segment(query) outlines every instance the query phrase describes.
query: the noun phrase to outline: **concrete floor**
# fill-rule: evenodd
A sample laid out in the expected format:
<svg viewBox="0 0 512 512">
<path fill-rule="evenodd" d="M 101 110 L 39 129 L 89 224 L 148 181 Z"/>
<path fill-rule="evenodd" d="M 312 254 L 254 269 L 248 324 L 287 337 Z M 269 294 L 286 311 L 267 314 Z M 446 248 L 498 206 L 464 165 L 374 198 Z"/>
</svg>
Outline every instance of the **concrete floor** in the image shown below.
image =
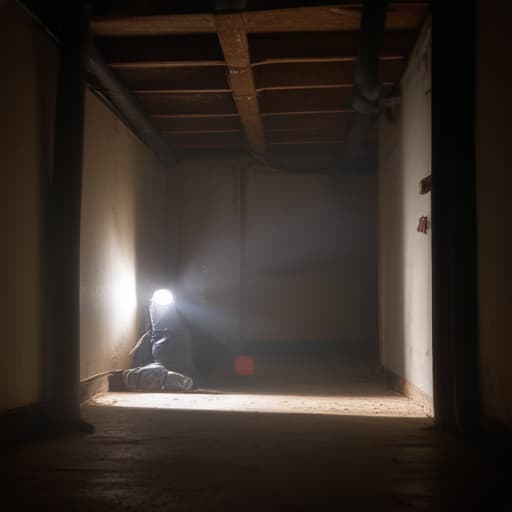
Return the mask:
<svg viewBox="0 0 512 512">
<path fill-rule="evenodd" d="M 322 363 L 322 372 L 289 371 L 286 375 L 267 366 L 264 378 L 255 378 L 241 386 L 222 389 L 222 394 L 150 395 L 120 393 L 103 395 L 83 406 L 83 417 L 97 426 L 94 434 L 76 434 L 36 440 L 9 448 L 3 457 L 2 498 L 3 510 L 21 510 L 30 507 L 39 510 L 102 511 L 181 510 L 185 511 L 340 510 L 356 511 L 375 510 L 512 510 L 511 500 L 504 501 L 508 474 L 499 470 L 497 457 L 480 442 L 464 440 L 436 430 L 418 405 L 385 389 L 377 373 L 360 365 L 346 366 L 341 372 L 338 363 L 331 359 Z"/>
</svg>

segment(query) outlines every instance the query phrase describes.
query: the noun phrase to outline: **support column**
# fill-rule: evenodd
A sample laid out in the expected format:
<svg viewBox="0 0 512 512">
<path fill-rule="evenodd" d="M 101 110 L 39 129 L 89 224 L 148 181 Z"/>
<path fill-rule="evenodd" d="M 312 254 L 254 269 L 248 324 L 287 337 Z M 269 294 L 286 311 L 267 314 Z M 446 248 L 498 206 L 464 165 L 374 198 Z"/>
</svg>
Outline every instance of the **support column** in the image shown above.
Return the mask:
<svg viewBox="0 0 512 512">
<path fill-rule="evenodd" d="M 63 8 L 60 34 L 54 142 L 53 169 L 50 184 L 48 237 L 50 342 L 52 354 L 51 383 L 52 421 L 57 428 L 72 429 L 88 427 L 80 419 L 80 358 L 79 293 L 80 277 L 79 273 L 81 197 L 84 125 L 84 100 L 86 61 L 85 57 L 86 19 L 81 2 L 71 2 Z"/>
<path fill-rule="evenodd" d="M 461 18 L 461 10 L 444 2 L 434 2 L 432 29 L 432 235 L 433 317 L 434 400 L 435 416 L 440 426 L 470 431 L 478 428 L 479 412 L 478 338 L 477 303 L 475 163 L 475 60 L 474 0 L 464 4 L 464 16 Z"/>
</svg>

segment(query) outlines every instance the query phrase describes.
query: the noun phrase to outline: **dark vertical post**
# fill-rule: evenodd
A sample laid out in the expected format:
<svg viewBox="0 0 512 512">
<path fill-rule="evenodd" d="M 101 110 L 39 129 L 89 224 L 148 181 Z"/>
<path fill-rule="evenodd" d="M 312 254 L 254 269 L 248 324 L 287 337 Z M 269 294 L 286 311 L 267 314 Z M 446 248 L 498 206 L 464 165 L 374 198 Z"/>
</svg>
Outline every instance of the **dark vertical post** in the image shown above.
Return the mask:
<svg viewBox="0 0 512 512">
<path fill-rule="evenodd" d="M 86 20 L 81 1 L 71 1 L 62 7 L 59 50 L 53 162 L 53 171 L 50 185 L 49 218 L 49 258 L 50 274 L 49 287 L 52 358 L 52 381 L 51 400 L 53 404 L 54 420 L 59 427 L 74 428 L 84 426 L 80 421 L 79 355 L 80 351 L 79 334 L 79 276 L 81 192 L 82 176 L 84 105 Z"/>
<path fill-rule="evenodd" d="M 470 430 L 477 426 L 479 417 L 478 341 L 477 302 L 475 182 L 475 149 L 474 0 L 464 3 L 463 14 L 459 6 L 439 1 L 433 3 L 432 64 L 432 257 L 433 279 L 433 338 L 435 414 L 440 426 Z"/>
</svg>

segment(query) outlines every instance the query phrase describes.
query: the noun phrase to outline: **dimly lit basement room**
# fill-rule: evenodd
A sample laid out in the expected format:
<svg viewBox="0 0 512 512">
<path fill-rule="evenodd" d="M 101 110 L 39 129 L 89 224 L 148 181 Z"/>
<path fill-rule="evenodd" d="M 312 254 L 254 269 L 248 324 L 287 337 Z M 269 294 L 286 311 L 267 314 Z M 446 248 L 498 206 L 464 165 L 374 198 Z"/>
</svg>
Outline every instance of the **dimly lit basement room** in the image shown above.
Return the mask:
<svg viewBox="0 0 512 512">
<path fill-rule="evenodd" d="M 0 423 L 3 442 L 0 510 L 103 511 L 512 511 L 509 494 L 512 420 L 512 318 L 511 133 L 505 122 L 512 117 L 506 48 L 510 48 L 511 7 L 500 0 L 439 1 L 99 0 L 80 1 L 0 0 L 2 83 L 1 106 L 2 334 L 0 346 Z"/>
</svg>

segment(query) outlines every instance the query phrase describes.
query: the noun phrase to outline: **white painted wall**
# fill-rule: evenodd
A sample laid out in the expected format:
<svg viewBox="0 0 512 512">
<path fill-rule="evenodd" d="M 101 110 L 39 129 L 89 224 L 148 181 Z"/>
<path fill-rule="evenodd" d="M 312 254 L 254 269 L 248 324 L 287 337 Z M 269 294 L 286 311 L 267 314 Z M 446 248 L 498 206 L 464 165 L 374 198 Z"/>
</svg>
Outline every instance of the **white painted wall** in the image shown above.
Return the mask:
<svg viewBox="0 0 512 512">
<path fill-rule="evenodd" d="M 84 160 L 83 177 L 80 267 L 80 363 L 81 379 L 109 370 L 128 367 L 128 352 L 138 339 L 142 327 L 139 323 L 140 313 L 149 299 L 153 288 L 163 286 L 166 249 L 164 194 L 166 173 L 152 153 L 102 102 L 91 93 L 87 91 L 85 108 Z"/>
<path fill-rule="evenodd" d="M 44 307 L 45 293 L 44 259 L 45 247 L 45 190 L 50 175 L 55 91 L 55 72 L 57 68 L 57 53 L 55 45 L 39 26 L 12 0 L 0 2 L 0 64 L 6 72 L 0 83 L 0 110 L 1 114 L 0 133 L 0 231 L 2 238 L 0 257 L 1 306 L 0 311 L 0 411 L 36 403 L 44 399 L 45 365 Z"/>
<path fill-rule="evenodd" d="M 430 74 L 429 30 L 426 28 L 421 35 L 402 80 L 402 101 L 398 116 L 392 122 L 382 112 L 379 122 L 379 168 L 378 172 L 379 190 L 379 273 L 381 362 L 383 366 L 404 379 L 429 396 L 433 396 L 432 367 L 431 255 L 430 214 L 430 194 L 419 195 L 419 182 L 431 173 Z M 427 234 L 418 233 L 416 229 L 421 216 L 429 216 L 429 230 Z"/>
</svg>

